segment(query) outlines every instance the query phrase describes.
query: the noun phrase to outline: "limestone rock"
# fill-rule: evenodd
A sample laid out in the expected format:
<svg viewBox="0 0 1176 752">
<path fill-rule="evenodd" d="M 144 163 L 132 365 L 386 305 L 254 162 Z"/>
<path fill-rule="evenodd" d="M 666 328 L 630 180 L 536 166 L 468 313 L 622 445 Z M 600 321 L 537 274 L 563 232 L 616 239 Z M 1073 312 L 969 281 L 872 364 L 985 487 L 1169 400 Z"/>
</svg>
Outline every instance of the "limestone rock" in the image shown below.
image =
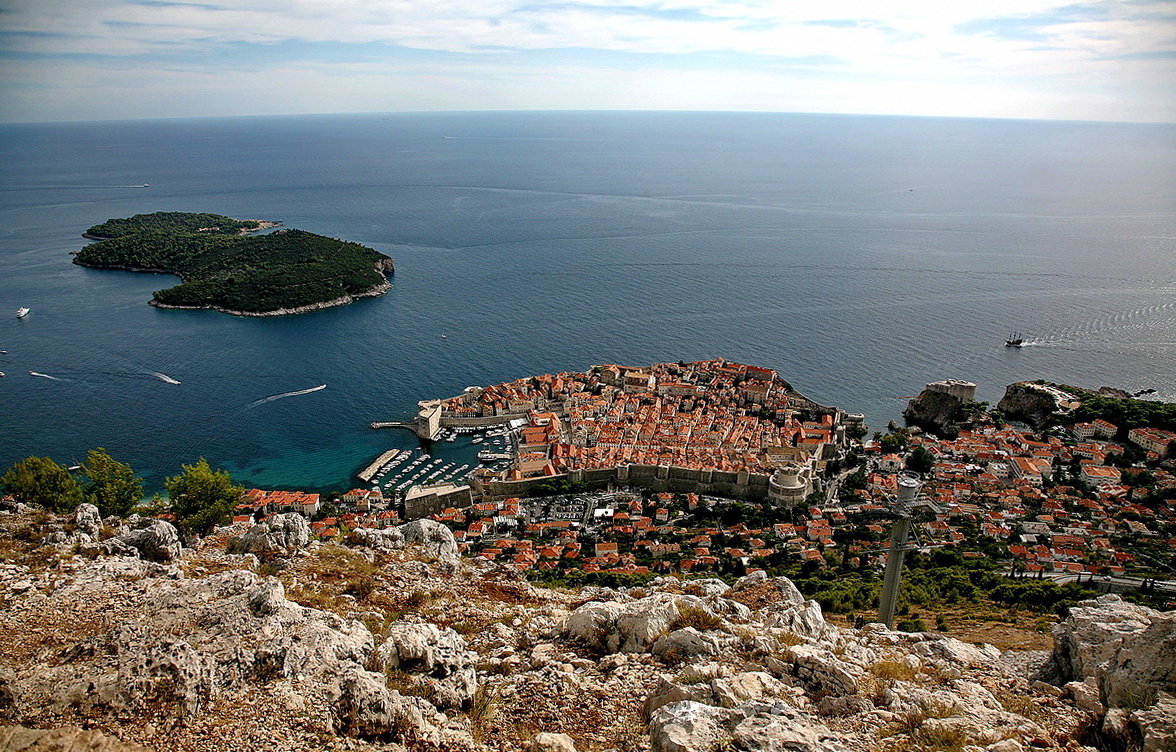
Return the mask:
<svg viewBox="0 0 1176 752">
<path fill-rule="evenodd" d="M 829 651 L 815 645 L 800 644 L 790 648 L 787 659 L 794 664 L 796 676 L 807 686 L 817 691 L 836 696 L 857 694 L 859 686 L 856 675 L 861 671 L 841 660 Z"/>
<path fill-rule="evenodd" d="M 651 652 L 664 660 L 678 661 L 698 656 L 710 656 L 715 655 L 721 650 L 721 642 L 714 634 L 701 632 L 693 627 L 687 627 L 673 631 L 658 638 L 652 646 Z"/>
<path fill-rule="evenodd" d="M 287 601 L 277 580 L 262 580 L 250 571 L 232 570 L 198 580 L 153 581 L 151 591 L 152 603 L 137 618 L 124 621 L 108 632 L 76 643 L 62 651 L 52 663 L 20 675 L 11 686 L 18 705 L 27 707 L 24 697 L 53 697 L 49 710 L 69 708 L 92 714 L 173 706 L 181 716 L 202 712 L 220 693 L 243 684 L 280 678 L 305 679 L 306 692 L 320 691 L 330 684 L 330 679 L 362 668 L 373 650 L 371 634 L 362 624 Z"/>
<path fill-rule="evenodd" d="M 380 551 L 392 551 L 402 549 L 404 545 L 404 535 L 396 528 L 357 528 L 350 533 L 348 541 L 350 544 L 374 549 Z"/>
<path fill-rule="evenodd" d="M 741 673 L 731 677 L 713 679 L 710 686 L 713 698 L 720 707 L 733 708 L 751 700 L 758 700 L 780 694 L 786 688 L 781 682 L 764 672 L 753 671 Z"/>
<path fill-rule="evenodd" d="M 450 568 L 455 569 L 460 563 L 458 546 L 451 530 L 446 526 L 433 520 L 425 519 L 420 519 L 401 525 L 397 529 L 403 536 L 406 543 L 421 546 L 430 557 Z"/>
<path fill-rule="evenodd" d="M 1010 419 L 1022 420 L 1033 426 L 1041 426 L 1050 420 L 1067 414 L 1076 402 L 1071 396 L 1052 386 L 1030 382 L 1019 382 L 1007 386 L 1004 395 L 996 407 Z"/>
<path fill-rule="evenodd" d="M 783 629 L 799 636 L 820 640 L 829 640 L 835 631 L 825 620 L 819 605 L 816 601 L 804 601 L 801 596 L 799 605 L 790 599 L 773 605 L 764 621 L 765 626 Z"/>
<path fill-rule="evenodd" d="M 332 702 L 337 731 L 353 736 L 364 737 L 391 737 L 403 740 L 416 730 L 425 727 L 425 722 L 418 708 L 398 693 L 388 689 L 379 675 L 351 666 L 339 680 L 333 693 Z"/>
<path fill-rule="evenodd" d="M 716 752 L 721 749 L 736 749 L 748 752 L 848 752 L 846 748 L 827 727 L 795 707 L 783 702 L 748 702 L 733 708 L 720 708 L 691 701 L 683 701 L 663 706 L 654 712 L 649 725 L 652 752 Z"/>
<path fill-rule="evenodd" d="M 1142 740 L 1141 752 L 1169 752 L 1176 749 L 1176 698 L 1166 697 L 1150 707 L 1133 713 L 1132 718 Z"/>
<path fill-rule="evenodd" d="M 717 578 L 705 578 L 707 579 L 689 580 L 687 587 L 687 591 L 692 594 L 707 598 L 719 596 L 731 589 L 730 586 L 722 580 Z"/>
<path fill-rule="evenodd" d="M 181 551 L 181 544 L 178 532 L 174 526 L 164 520 L 151 520 L 142 526 L 128 531 L 106 542 L 105 549 L 113 553 L 137 555 L 146 560 L 157 562 L 169 562 L 179 558 Z"/>
<path fill-rule="evenodd" d="M 949 438 L 957 436 L 962 426 L 967 425 L 970 409 L 975 403 L 966 401 L 958 396 L 930 389 L 925 389 L 909 402 L 903 411 L 903 416 L 907 423 L 925 428 L 933 433 Z"/>
<path fill-rule="evenodd" d="M 738 579 L 730 589 L 733 593 L 762 584 L 768 581 L 768 574 L 763 570 L 757 570 Z"/>
<path fill-rule="evenodd" d="M 673 680 L 662 676 L 653 692 L 646 699 L 643 706 L 642 717 L 648 720 L 659 709 L 664 706 L 685 701 L 692 701 L 711 705 L 712 694 L 709 682 Z"/>
<path fill-rule="evenodd" d="M 1118 595 L 1108 594 L 1072 607 L 1066 619 L 1054 627 L 1055 646 L 1053 657 L 1055 666 L 1062 678 L 1080 681 L 1092 676 L 1098 680 L 1103 700 L 1109 707 L 1148 705 L 1146 694 L 1154 696 L 1157 691 L 1176 691 L 1176 612 L 1162 612 L 1123 601 Z"/>
<path fill-rule="evenodd" d="M 991 645 L 983 644 L 979 645 L 964 642 L 955 638 L 939 635 L 929 635 L 928 639 L 912 644 L 912 651 L 917 655 L 940 660 L 963 667 L 987 666 L 1000 659 L 1001 655 L 1000 650 Z"/>
<path fill-rule="evenodd" d="M 649 726 L 652 752 L 712 752 L 731 737 L 724 724 L 733 716 L 732 711 L 692 701 L 682 701 L 661 707 L 652 715 Z"/>
<path fill-rule="evenodd" d="M 565 635 L 609 652 L 641 653 L 649 651 L 658 638 L 690 622 L 701 624 L 717 623 L 719 617 L 703 599 L 696 596 L 655 593 L 650 596 L 626 603 L 608 602 L 590 602 L 578 608 L 569 615 L 563 630 Z"/>
<path fill-rule="evenodd" d="M 74 525 L 77 532 L 92 536 L 97 535 L 101 528 L 102 522 L 101 514 L 95 505 L 87 503 L 83 503 L 75 510 L 74 517 Z"/>
<path fill-rule="evenodd" d="M 98 731 L 71 727 L 48 729 L 32 729 L 19 726 L 0 727 L 0 750 L 7 752 L 151 752 L 147 748 L 136 744 L 126 743 Z"/>
<path fill-rule="evenodd" d="M 827 727 L 795 708 L 785 703 L 775 703 L 771 705 L 753 703 L 742 709 L 744 713 L 751 713 L 734 727 L 732 735 L 732 748 L 754 752 L 847 752 L 847 748 Z"/>
<path fill-rule="evenodd" d="M 263 555 L 281 553 L 288 553 L 307 546 L 310 540 L 310 527 L 304 516 L 295 512 L 273 515 L 263 522 L 254 525 L 243 534 L 230 542 L 229 553 L 238 554 L 250 553 Z"/>
<path fill-rule="evenodd" d="M 1076 706 L 1097 715 L 1104 713 L 1106 709 L 1101 700 L 1097 677 L 1088 677 L 1083 681 L 1068 682 L 1063 688 L 1064 693 L 1071 698 Z"/>
<path fill-rule="evenodd" d="M 576 752 L 574 742 L 572 738 L 566 734 L 561 733 L 541 732 L 535 735 L 531 740 L 529 747 L 529 752 Z"/>
<path fill-rule="evenodd" d="M 386 640 L 377 648 L 376 657 L 386 670 L 397 670 L 415 677 L 427 687 L 428 696 L 439 708 L 465 708 L 469 706 L 477 687 L 475 664 L 478 655 L 467 651 L 464 639 L 452 629 L 439 627 L 433 624 L 395 623 L 389 626 Z"/>
</svg>

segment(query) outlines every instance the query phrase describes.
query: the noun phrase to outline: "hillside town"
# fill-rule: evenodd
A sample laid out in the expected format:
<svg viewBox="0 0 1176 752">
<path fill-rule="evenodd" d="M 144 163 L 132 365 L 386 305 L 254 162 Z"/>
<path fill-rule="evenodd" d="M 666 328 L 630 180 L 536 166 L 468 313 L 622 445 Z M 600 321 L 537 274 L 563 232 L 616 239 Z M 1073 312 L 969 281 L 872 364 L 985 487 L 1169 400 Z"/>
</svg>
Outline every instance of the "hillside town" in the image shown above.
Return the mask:
<svg viewBox="0 0 1176 752">
<path fill-rule="evenodd" d="M 799 394 L 773 370 L 718 359 L 688 363 L 662 363 L 643 369 L 601 364 L 584 373 L 549 374 L 470 391 L 444 402 L 442 416 L 468 417 L 517 416 L 529 419 L 521 435 L 518 461 L 504 475 L 513 480 L 567 472 L 571 470 L 609 468 L 624 464 L 670 465 L 691 469 L 770 472 L 781 455 L 793 458 L 820 455 L 822 448 L 836 444 L 836 411 L 822 407 Z"/>
<path fill-rule="evenodd" d="M 888 517 L 900 473 L 918 473 L 928 508 L 913 525 L 920 548 L 955 547 L 969 557 L 999 561 L 1010 575 L 1072 580 L 1119 577 L 1176 578 L 1176 433 L 1153 427 L 1122 429 L 1103 418 L 1039 431 L 995 418 L 982 419 L 953 438 L 940 438 L 914 427 L 850 440 L 838 413 L 805 400 L 771 371 L 719 360 L 688 364 L 662 364 L 644 371 L 599 365 L 587 373 L 543 376 L 479 390 L 444 402 L 448 414 L 524 416 L 514 463 L 494 475 L 507 479 L 577 478 L 573 470 L 607 464 L 676 463 L 690 468 L 780 472 L 773 460 L 781 451 L 810 463 L 820 472 L 806 481 L 800 503 L 783 503 L 780 497 L 698 492 L 696 483 L 659 483 L 656 476 L 580 481 L 555 493 L 547 484 L 520 485 L 521 494 L 468 493 L 468 503 L 441 506 L 426 515 L 452 528 L 462 552 L 531 573 L 603 572 L 620 575 L 742 573 L 759 568 L 789 571 L 796 566 L 874 568 L 884 565 Z M 239 520 L 295 510 L 313 519 L 314 532 L 331 538 L 358 526 L 385 527 L 398 523 L 404 510 L 377 488 L 352 490 L 327 504 L 316 494 L 249 490 L 238 509 Z"/>
</svg>

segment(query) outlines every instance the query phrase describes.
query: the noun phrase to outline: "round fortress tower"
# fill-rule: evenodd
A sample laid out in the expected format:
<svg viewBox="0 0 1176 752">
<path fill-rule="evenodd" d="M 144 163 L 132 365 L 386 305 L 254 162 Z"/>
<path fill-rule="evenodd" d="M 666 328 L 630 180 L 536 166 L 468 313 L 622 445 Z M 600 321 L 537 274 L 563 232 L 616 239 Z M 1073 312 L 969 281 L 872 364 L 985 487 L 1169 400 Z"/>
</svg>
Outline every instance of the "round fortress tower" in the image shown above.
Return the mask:
<svg viewBox="0 0 1176 752">
<path fill-rule="evenodd" d="M 791 507 L 804 501 L 812 489 L 812 471 L 810 466 L 793 463 L 787 463 L 780 466 L 770 477 L 768 496 L 770 502 L 778 506 Z"/>
</svg>

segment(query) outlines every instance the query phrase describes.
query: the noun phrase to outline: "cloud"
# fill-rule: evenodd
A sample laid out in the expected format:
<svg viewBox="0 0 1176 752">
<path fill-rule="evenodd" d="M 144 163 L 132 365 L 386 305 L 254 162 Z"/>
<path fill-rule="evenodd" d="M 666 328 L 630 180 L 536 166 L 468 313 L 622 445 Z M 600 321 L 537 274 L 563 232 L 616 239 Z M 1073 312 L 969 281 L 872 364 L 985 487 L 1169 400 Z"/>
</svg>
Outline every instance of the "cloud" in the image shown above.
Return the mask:
<svg viewBox="0 0 1176 752">
<path fill-rule="evenodd" d="M 1176 48 L 1176 4 L 1170 0 L 1055 2 L 1048 0 L 990 0 L 982 5 L 921 0 L 838 0 L 821 4 L 755 0 L 572 0 L 550 3 L 533 0 L 88 0 L 0 0 L 0 54 L 46 85 L 62 85 L 76 78 L 53 79 L 69 60 L 90 71 L 89 85 L 113 87 L 107 111 L 134 99 L 133 82 L 156 86 L 154 75 L 183 75 L 185 84 L 249 70 L 255 87 L 269 74 L 271 84 L 295 65 L 339 86 L 362 64 L 380 64 L 403 75 L 429 76 L 452 67 L 507 71 L 525 81 L 555 65 L 577 71 L 583 107 L 619 106 L 612 91 L 618 69 L 671 86 L 670 70 L 696 83 L 694 103 L 656 95 L 635 84 L 624 87 L 630 107 L 672 101 L 697 109 L 743 106 L 747 108 L 838 106 L 809 83 L 818 80 L 838 91 L 856 111 L 892 110 L 876 93 L 891 92 L 911 114 L 944 112 L 943 91 L 954 91 L 976 103 L 967 114 L 1007 113 L 998 96 L 1003 90 L 1010 106 L 1027 108 L 1025 117 L 1059 112 L 1093 118 L 1118 117 L 1124 108 L 1108 112 L 1101 91 L 1117 90 L 1131 112 L 1145 112 L 1147 119 L 1176 120 L 1176 103 L 1156 86 L 1174 74 L 1171 51 Z M 477 77 L 527 106 L 542 107 L 549 91 L 526 97 L 503 73 L 489 82 L 479 69 Z M 748 102 L 700 84 L 704 70 L 734 92 L 748 92 Z M 481 90 L 464 102 L 476 109 L 501 101 L 497 91 Z M 0 94 L 21 80 L 16 71 L 0 71 Z M 439 98 L 416 93 L 397 102 L 419 102 L 422 109 Z M 1090 106 L 1060 105 L 1081 101 L 1084 91 Z M 225 88 L 238 88 L 240 81 L 220 81 Z"/>
</svg>

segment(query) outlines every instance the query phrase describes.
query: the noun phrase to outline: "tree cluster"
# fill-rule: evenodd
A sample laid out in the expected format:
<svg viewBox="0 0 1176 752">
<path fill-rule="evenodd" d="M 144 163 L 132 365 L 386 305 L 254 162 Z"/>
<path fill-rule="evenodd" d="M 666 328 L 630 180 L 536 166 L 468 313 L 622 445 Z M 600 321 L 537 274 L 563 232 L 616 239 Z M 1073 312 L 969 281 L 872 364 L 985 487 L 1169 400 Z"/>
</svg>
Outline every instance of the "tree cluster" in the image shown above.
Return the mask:
<svg viewBox="0 0 1176 752">
<path fill-rule="evenodd" d="M 388 257 L 368 247 L 299 230 L 288 230 L 259 236 L 171 230 L 169 225 L 148 224 L 146 228 L 91 244 L 75 254 L 75 263 L 88 267 L 160 270 L 178 274 L 184 283 L 153 293 L 159 304 L 190 307 L 216 306 L 234 311 L 258 313 L 317 304 L 371 291 L 386 281 L 382 269 L 390 263 Z"/>
<path fill-rule="evenodd" d="M 82 503 L 93 503 L 103 516 L 125 516 L 145 502 L 143 483 L 130 466 L 116 460 L 102 447 L 90 451 L 85 461 L 81 463 L 77 477 L 64 466 L 47 457 L 29 457 L 14 463 L 0 479 L 0 490 L 22 503 L 33 504 L 61 513 L 70 512 Z M 182 466 L 182 472 L 164 480 L 169 497 L 167 503 L 157 497 L 147 505 L 152 511 L 171 514 L 180 531 L 190 534 L 207 534 L 213 527 L 230 522 L 234 507 L 240 502 L 244 489 L 233 484 L 228 472 L 212 469 L 203 457 L 195 463 Z"/>
<path fill-rule="evenodd" d="M 113 218 L 86 230 L 85 236 L 100 238 L 117 238 L 141 232 L 153 231 L 173 234 L 203 232 L 218 234 L 239 234 L 243 231 L 257 230 L 261 225 L 255 220 L 237 220 L 226 216 L 209 213 L 175 212 L 156 212 L 148 214 L 138 214 L 128 218 Z"/>
<path fill-rule="evenodd" d="M 1176 404 L 1128 398 L 1118 398 L 1098 395 L 1084 397 L 1081 404 L 1073 414 L 1075 420 L 1081 422 L 1103 419 L 1113 423 L 1122 431 L 1138 427 L 1153 427 L 1176 431 Z"/>
</svg>

